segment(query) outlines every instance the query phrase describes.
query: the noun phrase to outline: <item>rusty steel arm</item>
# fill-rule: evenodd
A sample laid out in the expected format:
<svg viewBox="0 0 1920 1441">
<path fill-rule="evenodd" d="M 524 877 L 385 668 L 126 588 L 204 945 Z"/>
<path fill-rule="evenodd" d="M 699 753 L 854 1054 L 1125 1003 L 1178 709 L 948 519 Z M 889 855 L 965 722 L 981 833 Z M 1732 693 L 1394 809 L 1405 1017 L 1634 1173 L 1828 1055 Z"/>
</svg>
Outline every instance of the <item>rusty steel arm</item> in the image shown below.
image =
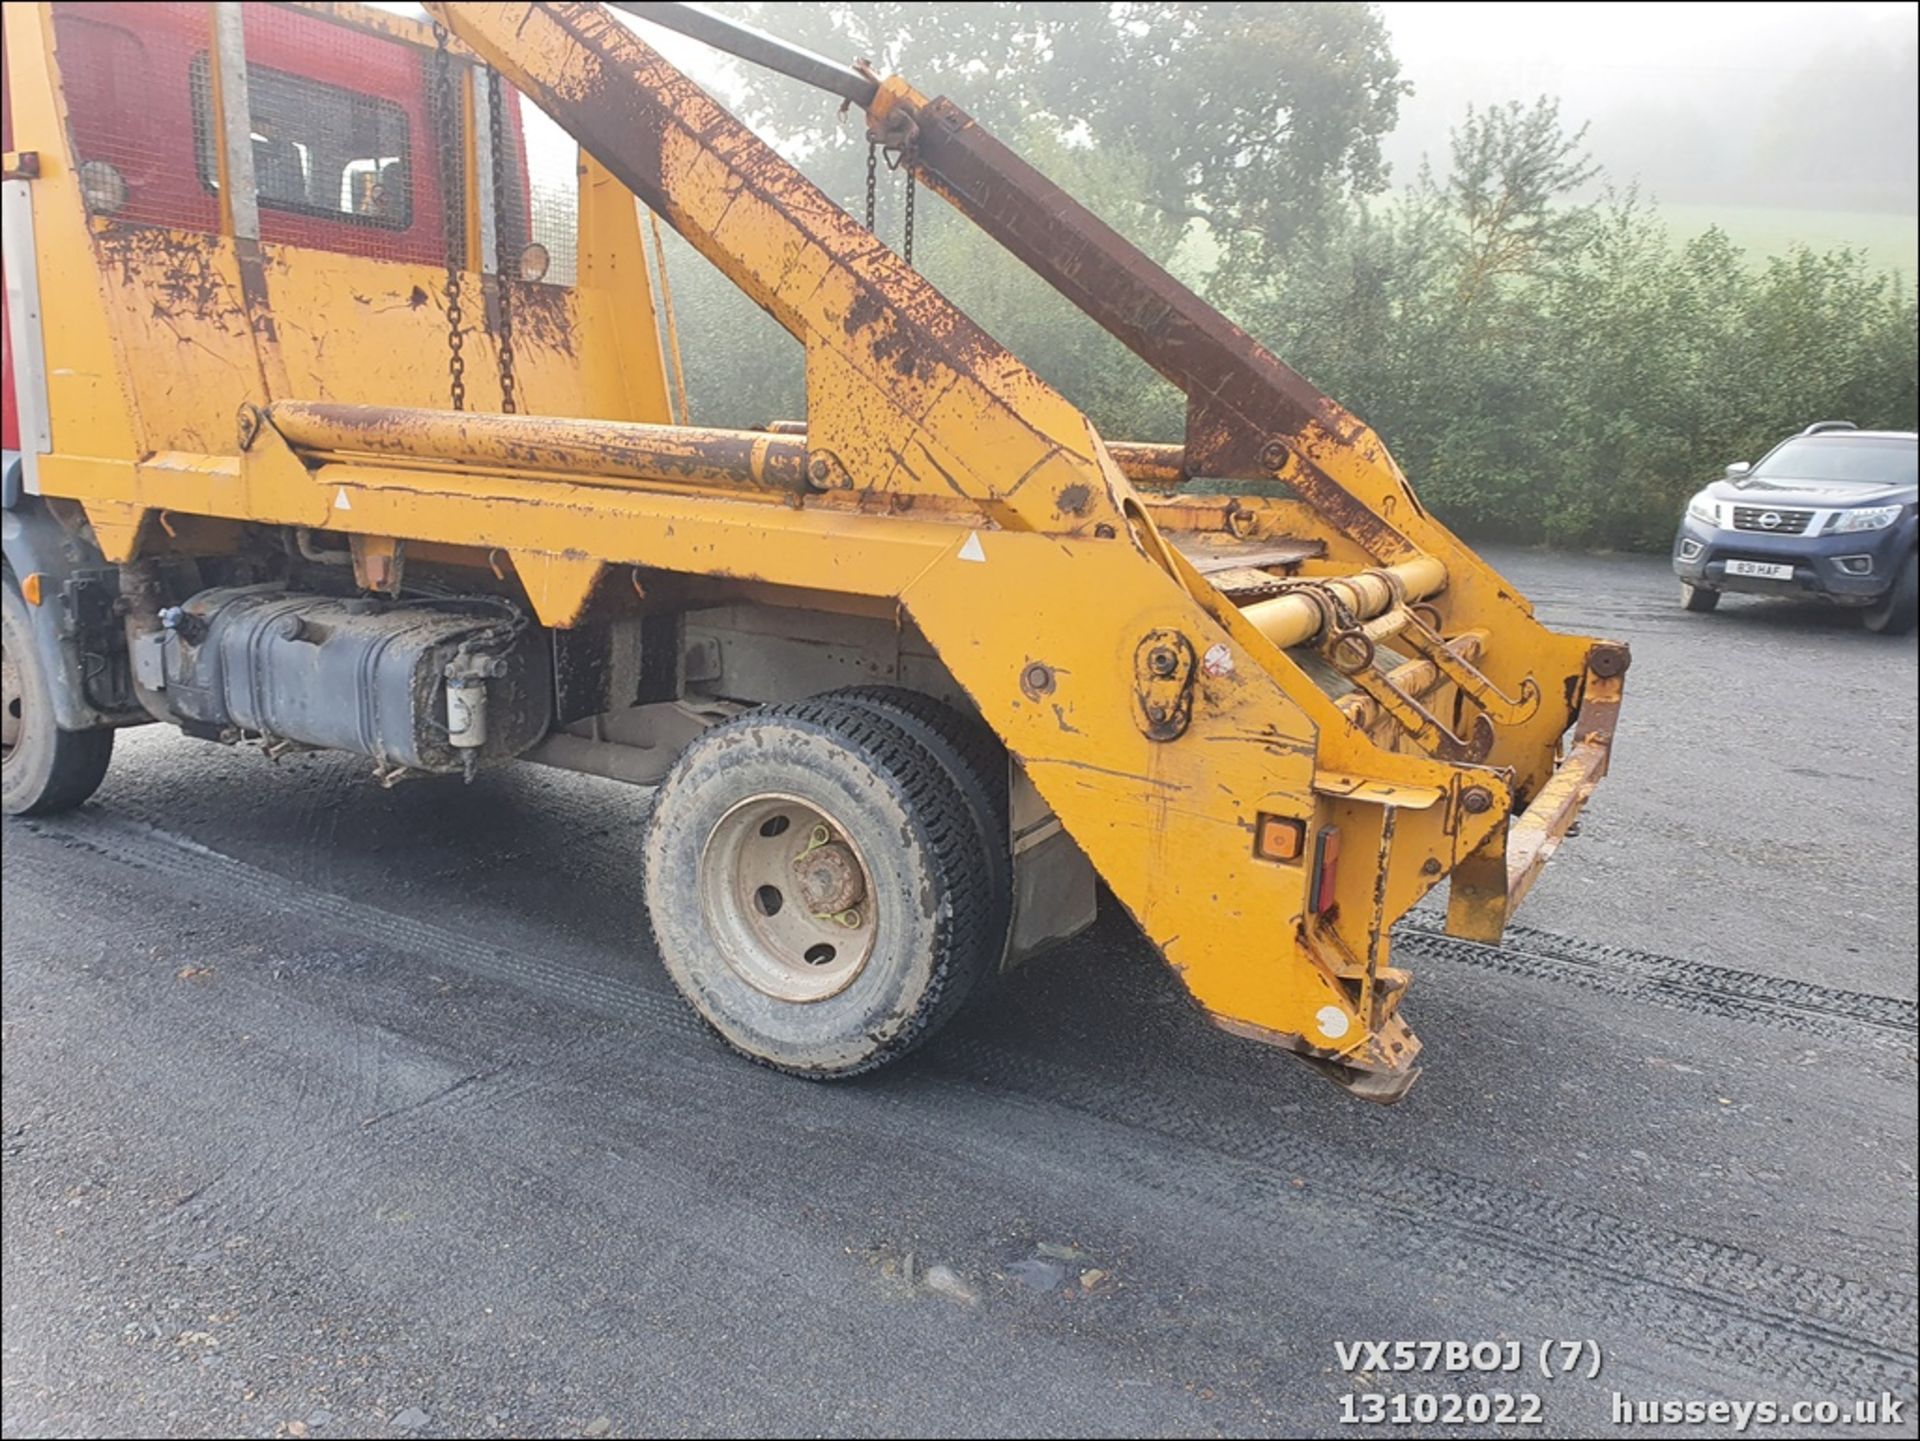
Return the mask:
<svg viewBox="0 0 1920 1441">
<path fill-rule="evenodd" d="M 864 110 L 871 104 L 880 85 L 874 76 L 839 63 L 746 24 L 719 15 L 700 5 L 685 3 L 651 3 L 647 0 L 609 0 L 609 7 L 652 22 L 746 60 L 837 95 Z"/>
<path fill-rule="evenodd" d="M 918 175 L 995 240 L 1180 390 L 1188 399 L 1181 464 L 1185 475 L 1227 479 L 1265 479 L 1278 475 L 1331 525 L 1383 564 L 1408 560 L 1419 548 L 1333 472 L 1334 452 L 1376 451 L 1368 466 L 1385 466 L 1379 479 L 1405 489 L 1368 428 L 944 97 L 927 101 L 897 78 L 884 82 L 868 114 L 874 131 L 897 142 Z"/>
<path fill-rule="evenodd" d="M 1352 417 L 946 98 L 927 101 L 896 80 L 884 84 L 869 111 L 876 134 L 897 140 L 919 177 L 1189 397 L 1184 464 L 1190 474 L 1220 478 L 1261 478 L 1278 467 L 1263 452 L 1275 439 L 1336 439 Z"/>
</svg>

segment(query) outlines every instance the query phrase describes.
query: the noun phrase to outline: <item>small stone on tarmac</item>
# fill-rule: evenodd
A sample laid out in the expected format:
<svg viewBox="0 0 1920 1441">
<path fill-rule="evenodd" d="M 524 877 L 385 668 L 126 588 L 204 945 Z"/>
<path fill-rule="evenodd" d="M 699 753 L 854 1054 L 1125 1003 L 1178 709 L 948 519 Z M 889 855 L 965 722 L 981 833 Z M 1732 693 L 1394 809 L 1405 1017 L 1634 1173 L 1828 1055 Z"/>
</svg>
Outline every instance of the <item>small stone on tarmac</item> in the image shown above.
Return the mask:
<svg viewBox="0 0 1920 1441">
<path fill-rule="evenodd" d="M 923 1283 L 926 1289 L 962 1303 L 971 1304 L 977 1299 L 972 1289 L 951 1269 L 943 1264 L 928 1267 L 924 1274 Z"/>
</svg>

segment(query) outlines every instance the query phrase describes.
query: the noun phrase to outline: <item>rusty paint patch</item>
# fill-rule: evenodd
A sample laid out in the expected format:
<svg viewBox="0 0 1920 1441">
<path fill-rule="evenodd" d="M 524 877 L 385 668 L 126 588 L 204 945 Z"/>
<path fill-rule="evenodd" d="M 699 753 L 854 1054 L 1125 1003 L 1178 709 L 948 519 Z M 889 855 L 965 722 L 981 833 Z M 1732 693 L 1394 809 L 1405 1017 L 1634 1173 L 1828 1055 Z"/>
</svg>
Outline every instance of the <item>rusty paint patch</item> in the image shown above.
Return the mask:
<svg viewBox="0 0 1920 1441">
<path fill-rule="evenodd" d="M 570 292 L 563 287 L 538 283 L 514 281 L 509 283 L 516 343 L 526 343 L 570 357 L 574 354 L 574 319 Z"/>
<path fill-rule="evenodd" d="M 163 323 L 205 326 L 232 333 L 245 328 L 245 310 L 242 300 L 218 266 L 220 237 L 119 223 L 98 233 L 96 243 L 100 264 L 128 290 L 152 295 L 152 318 Z"/>
</svg>

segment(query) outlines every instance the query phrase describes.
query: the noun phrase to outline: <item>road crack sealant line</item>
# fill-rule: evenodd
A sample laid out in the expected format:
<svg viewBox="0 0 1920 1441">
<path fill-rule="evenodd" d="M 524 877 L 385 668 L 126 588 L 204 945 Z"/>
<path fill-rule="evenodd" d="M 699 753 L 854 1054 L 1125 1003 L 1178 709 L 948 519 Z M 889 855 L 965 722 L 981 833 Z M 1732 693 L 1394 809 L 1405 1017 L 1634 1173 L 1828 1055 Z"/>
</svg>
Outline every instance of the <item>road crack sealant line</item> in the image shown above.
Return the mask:
<svg viewBox="0 0 1920 1441">
<path fill-rule="evenodd" d="M 990 1102 L 1072 1112 L 1189 1147 L 1180 1165 L 1141 1183 L 1226 1212 L 1280 1224 L 1304 1198 L 1291 1179 L 1305 1176 L 1318 1196 L 1335 1195 L 1349 1214 L 1357 1201 L 1377 1221 L 1417 1233 L 1445 1232 L 1481 1283 L 1538 1300 L 1558 1292 L 1569 1304 L 1591 1306 L 1593 1283 L 1606 1287 L 1609 1316 L 1625 1317 L 1687 1350 L 1812 1384 L 1913 1395 L 1920 1300 L 1744 1248 L 1626 1220 L 1603 1211 L 1415 1163 L 1350 1153 L 1117 1077 L 1078 1071 L 998 1042 L 948 1034 L 926 1053 L 925 1067 L 950 1085 Z M 632 982 L 599 976 L 307 886 L 155 827 L 113 819 L 80 826 L 32 823 L 38 833 L 131 868 L 192 881 L 196 890 L 224 890 L 261 909 L 372 940 L 600 1015 L 702 1037 L 706 1031 L 677 998 Z"/>
</svg>

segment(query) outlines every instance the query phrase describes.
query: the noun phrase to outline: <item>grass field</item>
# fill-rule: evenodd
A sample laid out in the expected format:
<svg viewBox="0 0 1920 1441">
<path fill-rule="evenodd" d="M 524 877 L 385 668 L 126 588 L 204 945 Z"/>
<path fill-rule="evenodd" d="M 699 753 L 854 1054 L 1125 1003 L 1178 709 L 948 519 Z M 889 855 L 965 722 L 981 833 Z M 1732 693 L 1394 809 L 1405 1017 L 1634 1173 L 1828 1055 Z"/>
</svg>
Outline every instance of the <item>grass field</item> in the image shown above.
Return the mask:
<svg viewBox="0 0 1920 1441">
<path fill-rule="evenodd" d="M 1820 252 L 1844 247 L 1863 252 L 1874 267 L 1899 271 L 1912 281 L 1916 274 L 1916 250 L 1920 245 L 1920 217 L 1879 212 L 1798 210 L 1785 208 L 1662 204 L 1656 210 L 1668 223 L 1676 239 L 1689 239 L 1715 224 L 1759 262 L 1801 244 Z"/>
</svg>

